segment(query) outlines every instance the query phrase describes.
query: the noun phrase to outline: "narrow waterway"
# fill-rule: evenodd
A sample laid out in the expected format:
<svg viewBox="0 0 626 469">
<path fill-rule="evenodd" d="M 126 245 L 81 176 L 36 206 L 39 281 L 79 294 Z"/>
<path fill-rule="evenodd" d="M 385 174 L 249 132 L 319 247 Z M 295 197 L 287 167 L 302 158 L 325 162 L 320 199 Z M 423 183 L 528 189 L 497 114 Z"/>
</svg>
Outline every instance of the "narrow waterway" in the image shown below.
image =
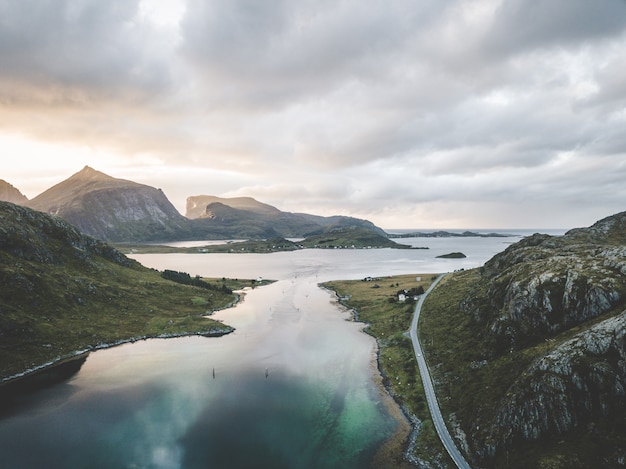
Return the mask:
<svg viewBox="0 0 626 469">
<path fill-rule="evenodd" d="M 92 353 L 78 373 L 68 381 L 24 398 L 19 405 L 0 418 L 0 467 L 181 468 L 367 468 L 378 446 L 396 430 L 397 422 L 387 412 L 380 389 L 375 385 L 376 369 L 371 365 L 376 343 L 336 303 L 330 293 L 317 287 L 324 280 L 410 273 L 432 273 L 477 266 L 516 239 L 458 239 L 452 250 L 449 241 L 419 240 L 420 245 L 431 243 L 431 249 L 406 251 L 390 250 L 302 251 L 261 255 L 245 254 L 203 254 L 135 255 L 136 259 L 149 267 L 174 269 L 205 276 L 277 279 L 272 285 L 247 291 L 238 306 L 213 315 L 236 328 L 236 332 L 220 338 L 193 337 L 142 341 Z M 437 254 L 463 250 L 469 257 L 461 260 L 435 259 Z"/>
</svg>

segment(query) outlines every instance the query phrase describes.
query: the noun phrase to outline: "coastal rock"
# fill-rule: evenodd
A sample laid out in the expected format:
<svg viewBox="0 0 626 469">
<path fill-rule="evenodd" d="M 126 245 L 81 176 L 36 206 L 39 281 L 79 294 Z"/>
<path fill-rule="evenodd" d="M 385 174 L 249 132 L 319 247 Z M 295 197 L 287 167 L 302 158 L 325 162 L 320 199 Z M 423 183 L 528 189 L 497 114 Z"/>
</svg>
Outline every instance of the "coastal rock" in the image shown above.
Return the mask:
<svg viewBox="0 0 626 469">
<path fill-rule="evenodd" d="M 548 354 L 531 365 L 511 387 L 504 401 L 500 404 L 487 441 L 493 442 L 484 451 L 483 457 L 494 456 L 495 451 L 501 451 L 521 441 L 532 441 L 547 436 L 552 438 L 562 435 L 575 428 L 590 424 L 601 417 L 609 421 L 621 421 L 626 410 L 626 310 L 617 316 L 605 320 L 560 345 Z"/>
</svg>

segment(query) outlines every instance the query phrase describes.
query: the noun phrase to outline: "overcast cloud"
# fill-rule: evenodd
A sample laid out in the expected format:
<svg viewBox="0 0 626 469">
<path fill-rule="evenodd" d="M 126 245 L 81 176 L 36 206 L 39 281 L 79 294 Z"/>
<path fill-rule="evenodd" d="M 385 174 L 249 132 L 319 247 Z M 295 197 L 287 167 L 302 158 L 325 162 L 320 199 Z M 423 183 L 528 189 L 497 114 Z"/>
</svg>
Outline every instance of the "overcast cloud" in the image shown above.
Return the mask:
<svg viewBox="0 0 626 469">
<path fill-rule="evenodd" d="M 598 219 L 626 209 L 626 0 L 296 0 L 106 0 L 0 0 L 0 176 L 31 198 L 88 164 L 111 175 L 160 187 L 183 213 L 187 195 L 251 196 L 285 210 L 327 215 L 342 214 L 367 218 L 385 228 L 566 228 L 589 225 Z"/>
</svg>

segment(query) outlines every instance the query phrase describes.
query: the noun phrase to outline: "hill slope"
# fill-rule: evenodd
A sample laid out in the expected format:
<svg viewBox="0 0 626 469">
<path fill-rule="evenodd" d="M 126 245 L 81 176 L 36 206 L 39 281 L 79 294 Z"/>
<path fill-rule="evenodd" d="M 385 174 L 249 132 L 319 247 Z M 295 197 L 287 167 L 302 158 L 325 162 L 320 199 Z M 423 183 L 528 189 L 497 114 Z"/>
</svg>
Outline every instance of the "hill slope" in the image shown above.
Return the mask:
<svg viewBox="0 0 626 469">
<path fill-rule="evenodd" d="M 446 414 L 453 416 L 459 440 L 464 443 L 474 463 L 483 467 L 587 467 L 598 464 L 611 468 L 626 458 L 626 212 L 605 218 L 588 228 L 573 230 L 560 237 L 536 234 L 513 245 L 487 262 L 483 268 L 453 274 L 428 297 L 421 330 L 431 339 L 426 341 L 429 364 L 433 369 L 442 395 L 450 394 L 450 400 L 440 396 Z"/>
<path fill-rule="evenodd" d="M 5 201 L 23 205 L 28 201 L 28 198 L 25 196 L 16 188 L 9 183 L 1 179 L 0 180 L 0 201 Z"/>
<path fill-rule="evenodd" d="M 199 226 L 208 231 L 229 233 L 237 237 L 254 237 L 261 238 L 284 237 L 307 237 L 342 228 L 361 228 L 375 232 L 380 235 L 386 236 L 385 232 L 369 221 L 345 216 L 337 216 L 325 217 L 300 213 L 284 212 L 270 205 L 259 202 L 252 198 L 247 197 L 231 198 L 223 198 L 212 196 L 201 195 L 187 198 L 186 216 L 195 220 Z"/>
<path fill-rule="evenodd" d="M 174 239 L 189 239 L 192 233 L 188 222 L 174 207 L 160 190 L 130 181 L 114 178 L 86 166 L 79 172 L 42 193 L 24 205 L 34 209 L 59 216 L 77 227 L 83 232 L 100 239 L 113 242 L 167 240 Z"/>
<path fill-rule="evenodd" d="M 156 271 L 144 267 L 102 242 L 84 235 L 61 219 L 6 202 L 0 202 L 0 327 L 0 380 L 78 351 L 139 337 L 189 333 L 222 334 L 233 329 L 203 317 L 207 310 L 224 306 L 233 301 L 233 295 L 220 289 L 208 289 L 181 285 L 165 279 Z"/>
<path fill-rule="evenodd" d="M 264 239 L 279 237 L 304 237 L 338 228 L 357 227 L 368 229 L 385 236 L 385 232 L 368 221 L 343 216 L 327 217 L 283 212 L 274 207 L 246 197 L 227 199 L 210 196 L 200 196 L 190 197 L 187 202 L 188 218 L 182 216 L 175 208 L 160 189 L 109 176 L 87 166 L 79 172 L 23 204 L 36 210 L 59 216 L 77 227 L 84 233 L 106 241 L 119 243 L 205 239 L 237 239 L 241 238 Z"/>
</svg>

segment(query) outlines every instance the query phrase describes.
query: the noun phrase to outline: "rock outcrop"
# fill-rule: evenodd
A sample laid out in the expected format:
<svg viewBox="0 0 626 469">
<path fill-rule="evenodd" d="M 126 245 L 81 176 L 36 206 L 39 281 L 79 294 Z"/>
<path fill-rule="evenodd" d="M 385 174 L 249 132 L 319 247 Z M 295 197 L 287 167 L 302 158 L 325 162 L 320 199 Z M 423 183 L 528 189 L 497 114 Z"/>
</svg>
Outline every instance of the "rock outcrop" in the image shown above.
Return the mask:
<svg viewBox="0 0 626 469">
<path fill-rule="evenodd" d="M 626 212 L 600 221 L 588 229 L 573 230 L 560 237 L 538 234 L 529 237 L 511 246 L 486 263 L 482 271 L 482 280 L 487 289 L 486 301 L 479 305 L 475 299 L 468 299 L 464 309 L 471 314 L 480 315 L 479 309 L 498 313 L 489 317 L 489 329 L 496 336 L 501 347 L 515 349 L 553 336 L 590 319 L 597 317 L 625 302 L 626 290 L 626 246 L 624 240 Z"/>
<path fill-rule="evenodd" d="M 25 204 L 29 199 L 19 191 L 19 190 L 9 183 L 1 179 L 0 180 L 0 201 L 5 201 L 21 205 Z"/>
<path fill-rule="evenodd" d="M 618 315 L 607 319 L 577 334 L 532 364 L 510 388 L 504 400 L 500 403 L 487 441 L 492 443 L 484 445 L 480 455 L 484 458 L 493 457 L 496 452 L 517 446 L 527 446 L 531 442 L 547 438 L 566 438 L 568 433 L 579 429 L 595 433 L 607 442 L 610 437 L 600 436 L 607 428 L 623 432 L 625 428 L 626 402 L 626 310 Z M 603 468 L 626 462 L 626 449 L 615 445 L 605 454 Z"/>
<path fill-rule="evenodd" d="M 491 394 L 492 402 L 480 402 L 480 409 L 468 410 L 460 424 L 467 437 L 473 462 L 481 467 L 516 466 L 508 457 L 529 457 L 534 465 L 541 461 L 554 467 L 586 467 L 596 456 L 601 467 L 618 467 L 626 462 L 626 211 L 601 220 L 589 228 L 572 230 L 559 238 L 538 233 L 526 238 L 490 259 L 473 277 L 477 279 L 460 303 L 458 313 L 464 317 L 481 346 L 480 372 L 458 370 L 451 372 L 473 380 L 473 388 L 497 388 L 502 390 Z"/>
</svg>

